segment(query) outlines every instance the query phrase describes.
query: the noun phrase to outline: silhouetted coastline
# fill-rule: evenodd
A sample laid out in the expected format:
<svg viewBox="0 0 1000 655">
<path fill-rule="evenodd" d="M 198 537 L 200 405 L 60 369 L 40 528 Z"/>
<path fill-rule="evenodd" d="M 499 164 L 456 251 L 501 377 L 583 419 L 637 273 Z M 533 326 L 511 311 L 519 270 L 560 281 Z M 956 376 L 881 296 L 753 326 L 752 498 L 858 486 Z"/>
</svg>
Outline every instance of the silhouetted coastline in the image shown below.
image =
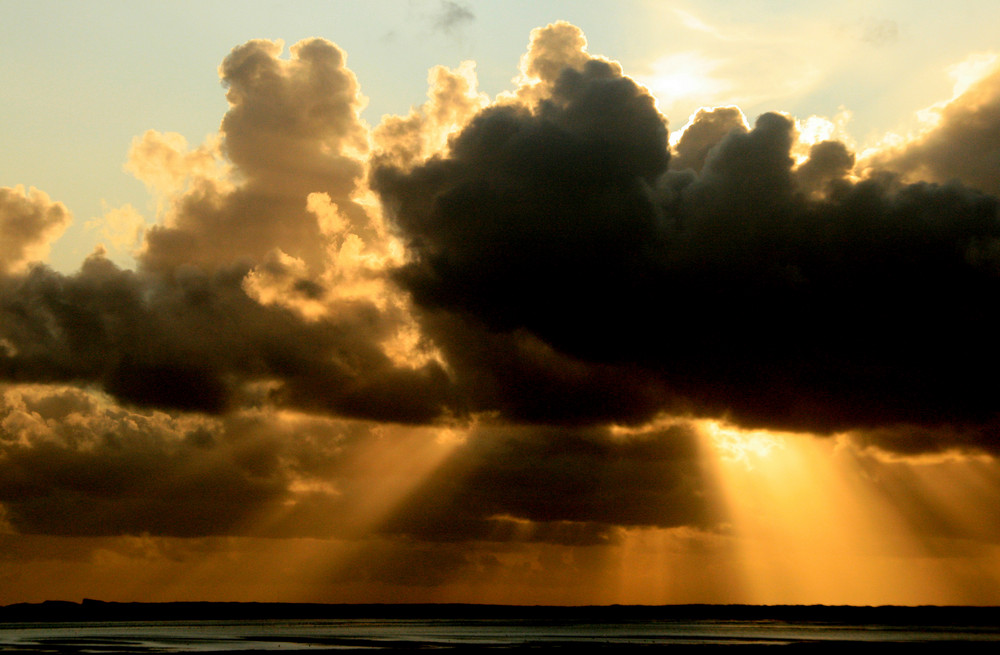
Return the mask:
<svg viewBox="0 0 1000 655">
<path fill-rule="evenodd" d="M 643 621 L 693 621 L 702 620 L 824 622 L 852 625 L 901 625 L 1000 626 L 1000 606 L 873 606 L 694 604 L 653 606 L 647 605 L 559 606 L 465 604 L 341 604 L 241 602 L 113 602 L 85 599 L 79 603 L 68 601 L 46 601 L 39 603 L 18 603 L 0 607 L 0 623 L 21 622 L 72 622 L 213 620 L 400 619 L 518 619 L 585 622 L 589 623 Z"/>
</svg>

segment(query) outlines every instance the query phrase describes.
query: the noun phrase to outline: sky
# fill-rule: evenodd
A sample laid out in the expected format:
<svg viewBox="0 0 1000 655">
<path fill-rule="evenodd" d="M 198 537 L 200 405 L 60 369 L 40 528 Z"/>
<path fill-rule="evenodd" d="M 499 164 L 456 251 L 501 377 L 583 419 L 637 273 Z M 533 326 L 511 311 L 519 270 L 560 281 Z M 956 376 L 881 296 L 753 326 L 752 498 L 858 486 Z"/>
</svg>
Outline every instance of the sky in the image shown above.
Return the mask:
<svg viewBox="0 0 1000 655">
<path fill-rule="evenodd" d="M 852 2 L 484 2 L 437 0 L 357 2 L 0 2 L 0 604 L 93 598 L 118 601 L 476 602 L 530 604 L 1000 604 L 1000 418 L 993 373 L 1000 362 L 994 305 L 1000 288 L 1000 64 L 995 45 L 996 3 Z"/>
</svg>

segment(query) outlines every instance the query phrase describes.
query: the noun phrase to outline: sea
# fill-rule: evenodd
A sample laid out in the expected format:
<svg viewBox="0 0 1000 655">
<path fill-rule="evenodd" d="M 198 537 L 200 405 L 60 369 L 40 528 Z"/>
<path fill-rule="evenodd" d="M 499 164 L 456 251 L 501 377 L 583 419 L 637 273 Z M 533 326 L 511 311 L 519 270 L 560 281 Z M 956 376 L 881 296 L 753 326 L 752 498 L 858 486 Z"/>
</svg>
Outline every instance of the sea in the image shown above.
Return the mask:
<svg viewBox="0 0 1000 655">
<path fill-rule="evenodd" d="M 971 620 L 927 621 L 925 612 L 916 623 L 905 623 L 896 613 L 885 623 L 816 618 L 699 618 L 688 613 L 681 618 L 655 618 L 642 611 L 637 619 L 621 618 L 628 610 L 619 606 L 606 621 L 589 612 L 579 617 L 521 616 L 446 618 L 367 618 L 215 620 L 209 619 L 117 621 L 0 621 L 0 653 L 241 653 L 270 651 L 293 652 L 396 652 L 422 650 L 480 652 L 566 650 L 665 650 L 676 652 L 727 647 L 781 652 L 785 650 L 846 653 L 853 647 L 903 647 L 903 652 L 996 652 L 1000 641 L 1000 626 L 993 621 L 994 612 L 977 611 Z"/>
</svg>

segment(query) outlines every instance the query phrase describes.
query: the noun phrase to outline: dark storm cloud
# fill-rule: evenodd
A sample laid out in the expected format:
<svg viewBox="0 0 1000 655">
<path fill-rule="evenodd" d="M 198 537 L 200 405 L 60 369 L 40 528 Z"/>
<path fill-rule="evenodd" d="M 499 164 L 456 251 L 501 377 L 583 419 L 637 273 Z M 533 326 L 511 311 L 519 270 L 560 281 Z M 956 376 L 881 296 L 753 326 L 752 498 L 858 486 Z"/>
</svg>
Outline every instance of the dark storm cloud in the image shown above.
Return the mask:
<svg viewBox="0 0 1000 655">
<path fill-rule="evenodd" d="M 703 108 L 698 110 L 689 124 L 684 130 L 674 149 L 674 155 L 670 161 L 670 168 L 674 170 L 692 169 L 697 172 L 701 170 L 710 151 L 733 131 L 746 132 L 748 128 L 742 112 L 738 107 L 718 107 L 709 109 Z"/>
<path fill-rule="evenodd" d="M 591 379 L 572 388 L 592 397 L 627 396 L 604 420 L 638 421 L 659 409 L 728 417 L 741 425 L 826 432 L 899 425 L 954 425 L 981 438 L 950 443 L 956 446 L 994 449 L 989 435 L 998 411 L 991 387 L 979 381 L 1000 363 L 992 305 L 1000 288 L 997 263 L 1000 229 L 997 198 L 957 184 L 904 183 L 873 171 L 863 182 L 849 178 L 854 156 L 841 142 L 818 143 L 800 167 L 793 162 L 794 123 L 784 115 L 764 114 L 748 132 L 732 109 L 702 113 L 677 145 L 682 170 L 668 170 L 666 130 L 648 95 L 608 62 L 594 59 L 562 70 L 536 103 L 499 105 L 483 111 L 452 141 L 449 153 L 407 170 L 384 165 L 373 178 L 412 257 L 395 275 L 423 311 L 423 324 L 462 375 L 462 353 L 472 362 L 477 342 L 492 344 L 476 363 L 503 373 L 474 375 L 491 383 L 504 415 L 546 421 L 544 408 L 519 388 L 534 367 L 545 381 Z M 628 371 L 628 386 L 644 393 L 623 395 L 620 378 L 597 375 L 603 371 Z M 552 402 L 548 420 L 564 421 L 564 413 Z M 544 347 L 525 348 L 534 339 Z"/>
<path fill-rule="evenodd" d="M 942 425 L 925 426 L 921 425 L 905 424 L 858 430 L 851 434 L 851 440 L 861 448 L 872 447 L 885 451 L 905 455 L 942 454 L 955 449 L 961 449 L 969 451 L 984 450 L 1000 455 L 1000 421 L 994 421 L 989 424 L 972 428 L 962 426 Z"/>
<path fill-rule="evenodd" d="M 835 141 L 825 141 L 811 145 L 808 160 L 795 170 L 795 178 L 800 188 L 806 193 L 823 195 L 823 196 L 838 192 L 837 184 L 842 189 L 846 189 L 848 176 L 852 173 L 855 163 L 855 157 L 842 142 Z"/>
<path fill-rule="evenodd" d="M 528 322 L 545 339 L 578 341 L 579 348 L 602 350 L 604 335 L 628 317 L 614 313 L 629 309 L 628 303 L 617 305 L 621 284 L 641 284 L 642 253 L 654 251 L 657 238 L 657 215 L 651 204 L 652 182 L 667 164 L 665 123 L 653 106 L 652 98 L 608 63 L 592 59 L 583 71 L 567 70 L 554 87 L 552 99 L 543 102 L 537 115 L 517 105 L 485 109 L 451 144 L 451 157 L 433 160 L 409 173 L 390 168 L 379 168 L 374 179 L 419 258 L 399 272 L 399 278 L 421 305 L 467 312 L 502 330 L 526 326 L 524 312 L 532 315 Z M 563 328 L 575 318 L 586 318 L 585 329 L 569 331 Z"/>
<path fill-rule="evenodd" d="M 706 487 L 700 468 L 696 437 L 689 426 L 664 427 L 639 434 L 615 434 L 607 429 L 482 426 L 472 432 L 466 442 L 391 516 L 382 529 L 390 533 L 402 532 L 425 540 L 530 541 L 583 545 L 615 542 L 618 526 L 653 526 L 706 525 L 711 513 L 706 503 Z"/>
<path fill-rule="evenodd" d="M 56 385 L 21 385 L 0 387 L 0 502 L 5 510 L 0 517 L 21 533 L 100 536 L 142 534 L 188 537 L 212 535 L 246 535 L 276 537 L 357 536 L 364 517 L 356 508 L 371 492 L 351 463 L 373 438 L 373 424 L 301 416 L 290 422 L 262 412 L 243 412 L 220 419 L 125 409 L 112 403 L 108 397 L 72 387 Z"/>
<path fill-rule="evenodd" d="M 27 388 L 4 393 L 0 407 L 0 457 L 3 463 L 0 494 L 9 523 L 22 532 L 65 535 L 166 534 L 185 536 L 228 533 L 264 502 L 273 501 L 282 489 L 272 467 L 239 466 L 231 448 L 216 448 L 214 429 L 203 421 L 174 420 L 162 415 L 133 413 L 103 406 L 93 396 L 73 389 Z"/>
<path fill-rule="evenodd" d="M 575 425 L 591 425 L 609 422 L 641 423 L 668 409 L 675 409 L 682 413 L 688 409 L 682 404 L 670 404 L 670 391 L 663 382 L 646 374 L 642 369 L 631 363 L 620 364 L 586 361 L 558 351 L 534 334 L 525 330 L 506 331 L 493 329 L 479 320 L 443 311 L 429 311 L 422 314 L 421 323 L 426 335 L 438 345 L 452 372 L 452 387 L 462 411 L 485 412 L 499 411 L 506 419 L 517 422 Z"/>
<path fill-rule="evenodd" d="M 438 364 L 431 363 L 417 369 L 393 365 L 378 344 L 390 322 L 368 302 L 346 302 L 337 306 L 336 318 L 306 321 L 287 309 L 255 303 L 243 290 L 246 267 L 223 268 L 210 275 L 190 267 L 171 276 L 121 270 L 98 254 L 93 256 L 71 277 L 38 266 L 20 278 L 0 279 L 0 335 L 10 352 L 0 358 L 0 379 L 23 382 L 76 382 L 98 384 L 124 402 L 141 406 L 219 413 L 254 399 L 248 384 L 270 383 L 269 401 L 281 405 L 342 414 L 408 422 L 434 419 L 444 402 L 446 380 Z"/>
</svg>

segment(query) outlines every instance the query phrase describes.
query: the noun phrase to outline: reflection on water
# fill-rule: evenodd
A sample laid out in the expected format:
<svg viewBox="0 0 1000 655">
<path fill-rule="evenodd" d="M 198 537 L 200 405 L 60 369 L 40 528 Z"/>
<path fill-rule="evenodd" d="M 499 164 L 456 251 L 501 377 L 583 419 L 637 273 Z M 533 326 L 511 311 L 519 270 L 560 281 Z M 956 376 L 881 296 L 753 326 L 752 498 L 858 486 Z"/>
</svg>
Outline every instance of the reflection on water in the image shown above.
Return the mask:
<svg viewBox="0 0 1000 655">
<path fill-rule="evenodd" d="M 850 625 L 824 622 L 748 621 L 660 621 L 654 620 L 603 623 L 514 619 L 426 620 L 352 619 L 348 620 L 127 622 L 83 623 L 23 623 L 0 625 L 0 652 L 121 653 L 233 652 L 255 650 L 314 651 L 354 649 L 411 650 L 418 648 L 487 649 L 579 647 L 718 646 L 756 646 L 791 645 L 830 649 L 860 642 L 876 645 L 899 643 L 922 648 L 987 647 L 994 649 L 1000 638 L 999 626 Z"/>
</svg>

